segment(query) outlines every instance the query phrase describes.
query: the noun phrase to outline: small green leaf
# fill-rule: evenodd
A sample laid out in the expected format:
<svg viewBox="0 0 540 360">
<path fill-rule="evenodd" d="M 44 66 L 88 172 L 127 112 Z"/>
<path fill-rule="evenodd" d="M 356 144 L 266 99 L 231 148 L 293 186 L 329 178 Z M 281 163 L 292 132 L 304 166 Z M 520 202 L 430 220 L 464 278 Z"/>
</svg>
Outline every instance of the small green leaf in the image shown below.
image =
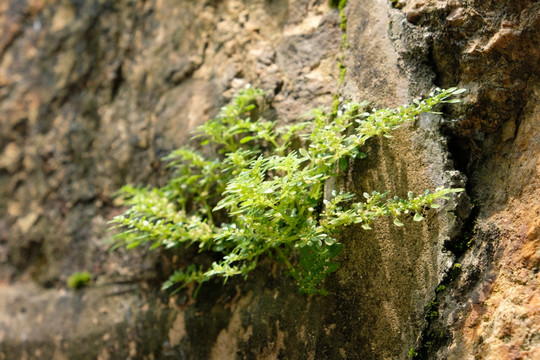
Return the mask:
<svg viewBox="0 0 540 360">
<path fill-rule="evenodd" d="M 336 256 L 342 251 L 343 247 L 344 246 L 340 243 L 334 243 L 334 244 L 328 247 L 329 251 L 329 257 L 332 258 Z"/>
<path fill-rule="evenodd" d="M 305 148 L 301 148 L 300 147 L 299 152 L 302 156 L 306 158 L 310 158 L 310 156 L 308 152 Z"/>
<path fill-rule="evenodd" d="M 247 136 L 245 137 L 240 140 L 240 144 L 244 144 L 254 139 L 254 137 L 252 136 Z"/>
<path fill-rule="evenodd" d="M 345 158 L 343 157 L 339 159 L 338 164 L 340 170 L 344 172 L 347 170 L 348 166 L 348 160 Z"/>
<path fill-rule="evenodd" d="M 397 218 L 395 218 L 393 222 L 394 224 L 395 225 L 399 227 L 403 227 L 405 225 Z"/>
<path fill-rule="evenodd" d="M 334 238 L 330 237 L 326 237 L 324 240 L 325 244 L 330 246 L 331 245 L 335 244 L 336 240 Z"/>
<path fill-rule="evenodd" d="M 414 221 L 422 221 L 424 219 L 422 215 L 420 213 L 416 213 L 414 216 Z"/>
<path fill-rule="evenodd" d="M 363 159 L 367 158 L 367 154 L 362 152 L 358 152 L 357 157 L 357 158 L 362 159 Z"/>
<path fill-rule="evenodd" d="M 126 246 L 126 249 L 131 250 L 129 249 L 133 249 L 139 246 L 140 244 L 140 242 L 138 241 L 134 241 L 132 242 Z"/>
<path fill-rule="evenodd" d="M 329 274 L 334 272 L 338 270 L 340 264 L 338 263 L 332 263 L 330 264 L 329 264 L 325 272 L 325 274 Z"/>
</svg>

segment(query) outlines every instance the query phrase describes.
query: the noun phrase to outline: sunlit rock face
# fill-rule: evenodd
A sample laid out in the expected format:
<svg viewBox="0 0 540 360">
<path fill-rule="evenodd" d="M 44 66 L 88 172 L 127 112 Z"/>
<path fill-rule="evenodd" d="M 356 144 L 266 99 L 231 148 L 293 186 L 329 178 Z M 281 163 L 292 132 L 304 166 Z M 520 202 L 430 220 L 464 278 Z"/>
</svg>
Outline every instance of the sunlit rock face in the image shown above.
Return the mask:
<svg viewBox="0 0 540 360">
<path fill-rule="evenodd" d="M 540 130 L 539 46 L 540 4 L 536 1 L 365 0 L 349 2 L 344 11 L 347 18 L 346 47 L 340 47 L 343 33 L 339 12 L 325 0 L 188 0 L 8 0 L 0 2 L 0 359 L 118 359 L 405 359 L 411 354 L 430 359 L 540 358 L 538 275 L 540 260 Z M 440 186 L 467 187 L 467 191 L 448 203 L 447 208 L 429 214 L 425 222 L 405 221 L 405 228 L 396 228 L 387 220 L 378 221 L 369 232 L 352 226 L 342 232 L 341 269 L 327 279 L 328 297 L 301 296 L 283 268 L 268 259 L 248 279 L 204 285 L 195 300 L 190 287 L 170 298 L 158 288 L 175 266 L 189 260 L 190 252 L 107 251 L 107 221 L 120 212 L 111 196 L 125 183 L 162 185 L 170 175 L 161 157 L 186 142 L 192 129 L 215 115 L 234 93 L 249 84 L 266 90 L 266 117 L 285 123 L 303 120 L 312 108 L 331 106 L 335 93 L 346 99 L 370 101 L 375 108 L 402 105 L 428 93 L 435 87 L 464 87 L 463 103 L 442 108 L 443 115 L 428 115 L 396 132 L 393 139 L 375 139 L 365 148 L 368 158 L 354 162 L 335 185 L 357 193 L 376 190 L 404 196 L 409 189 L 417 193 Z M 66 279 L 74 272 L 88 270 L 94 275 L 89 287 L 76 291 L 66 288 Z M 339 58 L 348 72 L 340 85 Z"/>
</svg>

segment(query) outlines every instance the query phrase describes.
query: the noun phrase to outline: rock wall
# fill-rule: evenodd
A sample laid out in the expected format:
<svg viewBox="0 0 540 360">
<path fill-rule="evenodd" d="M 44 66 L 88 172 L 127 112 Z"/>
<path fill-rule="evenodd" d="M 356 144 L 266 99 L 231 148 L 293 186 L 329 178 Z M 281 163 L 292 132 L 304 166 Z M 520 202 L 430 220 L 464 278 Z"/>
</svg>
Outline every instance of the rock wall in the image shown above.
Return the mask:
<svg viewBox="0 0 540 360">
<path fill-rule="evenodd" d="M 434 309 L 438 316 L 426 331 L 420 353 L 429 358 L 532 359 L 540 356 L 538 297 L 538 268 L 540 264 L 539 212 L 540 134 L 537 129 L 540 124 L 538 105 L 539 81 L 538 74 L 540 55 L 540 4 L 536 1 L 408 1 L 402 10 L 407 12 L 407 19 L 421 29 L 430 47 L 430 62 L 436 75 L 436 83 L 444 87 L 454 84 L 468 88 L 469 94 L 461 107 L 453 107 L 446 123 L 442 131 L 449 135 L 449 148 L 456 167 L 468 176 L 467 189 L 473 205 L 473 211 L 462 233 L 462 243 L 451 246 L 461 267 L 447 278 L 445 290 L 438 294 Z"/>
<path fill-rule="evenodd" d="M 537 1 L 379 0 L 349 1 L 346 7 L 348 48 L 341 49 L 340 13 L 324 0 L 86 0 L 6 0 L 0 6 L 0 358 L 257 359 L 405 359 L 411 354 L 427 359 L 533 359 L 540 356 L 538 271 L 540 260 L 540 137 L 539 38 L 540 5 Z M 414 124 L 398 131 L 391 141 L 372 140 L 367 149 L 368 158 L 353 163 L 339 185 L 356 192 L 375 189 L 399 194 L 442 186 L 466 186 L 467 191 L 422 224 L 408 222 L 403 230 L 382 219 L 370 233 L 353 227 L 344 230 L 340 270 L 328 279 L 329 297 L 301 296 L 282 268 L 268 261 L 247 280 L 204 285 L 195 301 L 191 289 L 170 298 L 159 292 L 159 283 L 171 271 L 171 253 L 107 252 L 107 221 L 119 212 L 110 196 L 124 183 L 159 185 L 169 176 L 159 158 L 185 142 L 191 130 L 215 114 L 235 91 L 249 83 L 266 90 L 270 116 L 290 123 L 314 107 L 329 106 L 338 90 L 346 98 L 371 100 L 377 107 L 400 105 L 428 92 L 435 86 L 468 88 L 463 104 L 446 108 L 442 116 L 423 116 Z M 79 269 L 92 271 L 92 286 L 78 292 L 64 288 L 66 278 Z M 341 54 L 348 74 L 340 87 L 337 62 Z"/>
</svg>

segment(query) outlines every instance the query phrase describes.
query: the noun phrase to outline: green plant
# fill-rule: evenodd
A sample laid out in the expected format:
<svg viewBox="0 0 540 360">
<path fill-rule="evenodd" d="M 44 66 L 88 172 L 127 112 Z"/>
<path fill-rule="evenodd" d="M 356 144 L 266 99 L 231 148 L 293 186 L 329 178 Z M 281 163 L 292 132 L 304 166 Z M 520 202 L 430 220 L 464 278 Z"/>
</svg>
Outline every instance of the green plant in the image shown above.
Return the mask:
<svg viewBox="0 0 540 360">
<path fill-rule="evenodd" d="M 329 6 L 335 8 L 337 8 L 341 5 L 339 4 L 345 0 L 329 0 Z M 346 3 L 346 0 L 345 1 Z"/>
<path fill-rule="evenodd" d="M 357 223 L 368 231 L 375 219 L 384 216 L 392 216 L 396 226 L 404 226 L 399 217 L 411 213 L 416 221 L 422 221 L 424 208 L 439 208 L 437 201 L 463 189 L 439 189 L 416 196 L 411 192 L 403 199 L 375 191 L 363 194 L 364 200 L 360 202 L 353 194 L 337 190 L 325 199 L 324 192 L 325 182 L 347 168 L 350 159 L 366 157 L 361 150 L 368 139 L 375 136 L 391 137 L 390 133 L 404 123 L 414 121 L 418 114 L 433 111 L 438 104 L 456 102 L 450 97 L 463 91 L 454 88 L 433 92 L 430 98 L 394 109 L 365 111 L 362 104 L 347 102 L 336 112 L 314 111 L 312 122 L 281 126 L 258 116 L 261 112 L 256 102 L 264 96 L 261 90 L 249 89 L 239 92 L 230 104 L 222 108 L 218 116 L 198 128 L 194 137 L 201 152 L 187 146 L 174 151 L 166 158 L 176 174 L 164 187 L 151 189 L 129 186 L 124 186 L 118 195 L 129 207 L 123 215 L 116 217 L 111 221 L 123 230 L 115 236 L 117 246 L 132 248 L 148 243 L 151 249 L 197 246 L 200 253 L 210 253 L 213 260 L 210 264 L 205 257 L 196 257 L 191 265 L 175 271 L 164 285 L 163 289 L 192 282 L 202 283 L 216 277 L 246 276 L 257 266 L 260 256 L 271 256 L 285 264 L 303 292 L 308 294 L 327 293 L 321 284 L 327 275 L 337 270 L 339 265 L 334 259 L 343 248 L 336 235 L 342 227 Z M 201 151 L 218 154 L 213 158 L 206 158 Z"/>
<path fill-rule="evenodd" d="M 339 74 L 338 83 L 339 85 L 343 84 L 346 75 L 347 69 L 344 62 L 345 56 L 344 52 L 349 46 L 347 40 L 347 36 L 346 32 L 347 28 L 347 18 L 345 12 L 345 8 L 347 4 L 347 0 L 340 0 L 335 2 L 335 6 L 339 9 L 340 23 L 340 28 L 342 31 L 342 35 L 339 49 L 340 53 L 337 61 Z"/>
<path fill-rule="evenodd" d="M 74 273 L 67 279 L 66 284 L 69 288 L 76 289 L 80 289 L 86 287 L 90 282 L 92 278 L 92 274 L 87 271 L 83 271 L 85 272 L 76 272 Z"/>
<path fill-rule="evenodd" d="M 347 18 L 345 14 L 345 9 L 348 0 L 340 0 L 337 7 L 338 7 L 340 14 L 340 27 L 344 33 L 346 30 L 347 22 Z"/>
</svg>

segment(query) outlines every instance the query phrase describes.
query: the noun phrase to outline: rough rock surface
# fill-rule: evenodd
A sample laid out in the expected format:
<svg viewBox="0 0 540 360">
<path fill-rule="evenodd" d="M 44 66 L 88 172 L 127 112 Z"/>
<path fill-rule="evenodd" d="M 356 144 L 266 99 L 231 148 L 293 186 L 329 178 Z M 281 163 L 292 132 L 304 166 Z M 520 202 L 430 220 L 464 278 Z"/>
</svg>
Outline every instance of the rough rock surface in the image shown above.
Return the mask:
<svg viewBox="0 0 540 360">
<path fill-rule="evenodd" d="M 540 357 L 540 317 L 538 303 L 539 290 L 538 271 L 540 263 L 539 213 L 540 195 L 540 113 L 538 109 L 540 48 L 540 4 L 536 1 L 420 1 L 407 1 L 403 10 L 407 15 L 407 19 L 421 28 L 430 48 L 430 63 L 437 75 L 436 83 L 441 86 L 457 85 L 470 89 L 462 107 L 454 107 L 449 119 L 458 120 L 447 122 L 445 131 L 450 137 L 449 146 L 457 168 L 467 174 L 469 181 L 467 188 L 475 208 L 463 233 L 461 243 L 450 246 L 458 256 L 461 272 L 454 271 L 445 282 L 446 289 L 438 294 L 434 311 L 438 309 L 438 318 L 425 333 L 421 353 L 428 358 L 468 359 L 534 359 Z"/>
<path fill-rule="evenodd" d="M 339 12 L 323 0 L 86 0 L 8 0 L 0 2 L 0 359 L 85 359 L 89 358 L 268 359 L 403 359 L 415 351 L 421 359 L 534 359 L 540 357 L 540 303 L 538 283 L 540 260 L 540 96 L 539 77 L 540 2 L 536 1 L 378 0 L 350 1 L 346 8 L 348 48 L 343 51 L 347 77 L 338 89 L 341 32 Z M 107 221 L 121 210 L 114 206 L 111 195 L 124 183 L 161 184 L 168 174 L 159 158 L 186 141 L 189 131 L 212 116 L 236 90 L 249 83 L 264 89 L 271 107 L 268 115 L 289 123 L 317 106 L 329 106 L 338 90 L 346 98 L 371 100 L 377 107 L 399 105 L 428 92 L 435 86 L 468 88 L 463 105 L 448 107 L 443 116 L 427 116 L 397 132 L 393 140 L 370 142 L 367 159 L 352 163 L 339 185 L 357 192 L 376 189 L 399 194 L 442 186 L 462 186 L 467 177 L 467 192 L 422 224 L 409 221 L 403 231 L 382 220 L 371 233 L 352 227 L 343 232 L 342 268 L 327 281 L 331 296 L 307 298 L 299 293 L 282 268 L 268 261 L 246 281 L 204 285 L 196 301 L 191 298 L 192 288 L 170 299 L 159 291 L 159 283 L 170 270 L 170 254 L 107 252 Z M 89 288 L 77 292 L 64 288 L 68 275 L 77 270 L 90 270 L 94 278 Z"/>
</svg>

